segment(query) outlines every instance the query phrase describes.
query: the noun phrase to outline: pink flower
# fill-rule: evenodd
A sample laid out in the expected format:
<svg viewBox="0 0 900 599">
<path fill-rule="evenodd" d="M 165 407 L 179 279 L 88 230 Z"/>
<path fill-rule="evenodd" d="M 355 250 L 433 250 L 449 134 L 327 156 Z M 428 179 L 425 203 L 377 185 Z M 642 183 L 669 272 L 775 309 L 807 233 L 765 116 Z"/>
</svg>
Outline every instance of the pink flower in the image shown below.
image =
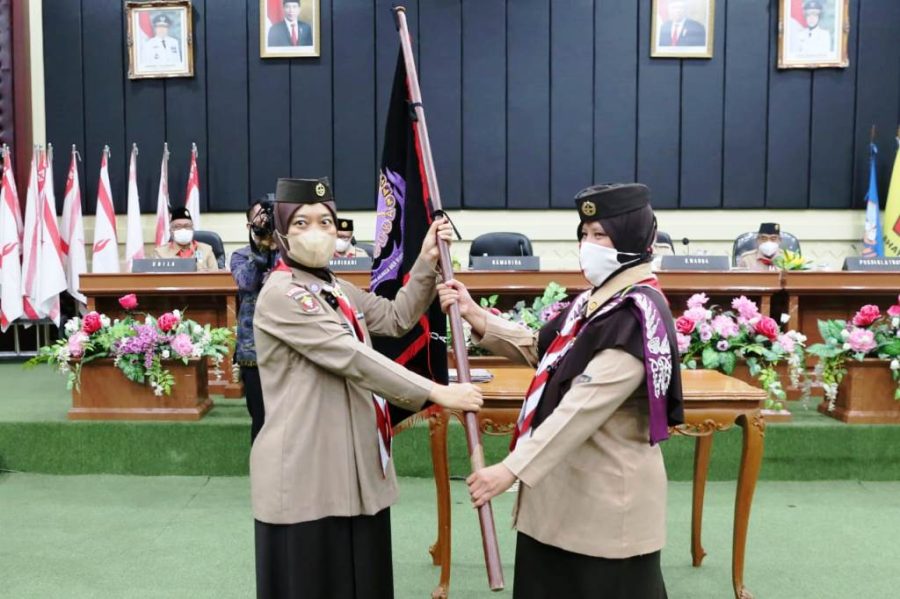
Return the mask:
<svg viewBox="0 0 900 599">
<path fill-rule="evenodd" d="M 732 309 L 736 310 L 743 319 L 749 321 L 759 315 L 759 312 L 757 304 L 745 296 L 741 296 L 732 300 Z"/>
<path fill-rule="evenodd" d="M 96 311 L 92 311 L 83 317 L 82 331 L 88 335 L 91 335 L 102 328 L 102 321 L 100 316 Z"/>
<path fill-rule="evenodd" d="M 723 339 L 723 340 L 718 341 L 717 345 L 716 346 L 717 350 L 721 352 L 727 351 L 730 347 L 730 345 L 728 341 Z"/>
<path fill-rule="evenodd" d="M 778 325 L 776 321 L 769 317 L 763 317 L 755 324 L 755 330 L 757 333 L 766 337 L 772 341 L 775 341 L 778 335 Z"/>
<path fill-rule="evenodd" d="M 691 337 L 680 333 L 676 333 L 678 350 L 680 354 L 685 354 L 689 349 L 691 342 Z"/>
<path fill-rule="evenodd" d="M 488 308 L 489 312 L 494 315 L 499 316 L 503 313 L 498 309 L 494 307 L 490 307 L 492 308 Z"/>
<path fill-rule="evenodd" d="M 875 305 L 865 305 L 859 310 L 853 318 L 852 324 L 859 327 L 865 327 L 870 325 L 877 320 L 881 316 L 880 309 Z"/>
<path fill-rule="evenodd" d="M 793 353 L 795 350 L 795 346 L 796 346 L 794 338 L 789 334 L 781 334 L 777 339 L 777 343 L 788 353 Z"/>
<path fill-rule="evenodd" d="M 675 326 L 678 333 L 685 335 L 690 335 L 694 331 L 696 324 L 692 319 L 682 316 L 675 320 Z"/>
<path fill-rule="evenodd" d="M 872 331 L 854 327 L 851 331 L 847 343 L 852 351 L 859 353 L 867 353 L 875 349 L 877 345 Z"/>
<path fill-rule="evenodd" d="M 135 294 L 129 294 L 122 297 L 118 300 L 121 307 L 126 310 L 130 311 L 135 309 L 138 305 L 137 298 Z"/>
<path fill-rule="evenodd" d="M 691 309 L 696 308 L 702 308 L 708 303 L 709 299 L 704 292 L 703 293 L 695 294 L 690 297 L 687 302 L 687 306 Z"/>
<path fill-rule="evenodd" d="M 67 346 L 69 353 L 72 358 L 79 358 L 83 356 L 84 352 L 84 345 L 89 339 L 89 334 L 79 331 L 69 337 Z"/>
<path fill-rule="evenodd" d="M 194 349 L 193 343 L 188 335 L 183 333 L 175 336 L 170 343 L 172 350 L 180 357 L 190 357 Z"/>
<path fill-rule="evenodd" d="M 166 332 L 170 331 L 178 325 L 179 321 L 178 317 L 173 314 L 174 313 L 169 312 L 162 315 L 158 319 L 157 323 L 161 331 Z"/>
<path fill-rule="evenodd" d="M 709 319 L 711 315 L 709 310 L 702 307 L 694 307 L 686 311 L 683 315 L 685 317 L 696 323 Z"/>
<path fill-rule="evenodd" d="M 699 328 L 701 342 L 706 342 L 710 341 L 713 335 L 713 330 L 711 326 L 707 323 L 702 323 Z"/>
<path fill-rule="evenodd" d="M 898 317 L 900 317 L 900 304 L 897 304 L 892 306 L 888 308 L 887 312 L 889 316 L 893 318 Z"/>
<path fill-rule="evenodd" d="M 712 321 L 712 327 L 716 334 L 723 338 L 729 338 L 737 336 L 740 331 L 738 324 L 730 317 L 723 314 L 715 317 Z"/>
</svg>

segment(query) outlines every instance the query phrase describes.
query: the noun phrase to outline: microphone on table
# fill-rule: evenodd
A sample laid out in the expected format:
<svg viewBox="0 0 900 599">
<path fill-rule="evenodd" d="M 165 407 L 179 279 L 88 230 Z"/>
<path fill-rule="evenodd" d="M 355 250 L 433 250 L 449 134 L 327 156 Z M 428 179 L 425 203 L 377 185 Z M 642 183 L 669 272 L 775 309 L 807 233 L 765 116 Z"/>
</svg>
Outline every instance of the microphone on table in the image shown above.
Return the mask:
<svg viewBox="0 0 900 599">
<path fill-rule="evenodd" d="M 685 237 L 681 241 L 682 244 L 687 248 L 686 250 L 688 255 L 690 255 L 690 243 L 691 243 L 689 239 Z"/>
<path fill-rule="evenodd" d="M 524 249 L 524 243 L 520 240 L 519 239 L 518 244 L 520 252 L 519 256 L 524 256 L 526 255 Z"/>
</svg>

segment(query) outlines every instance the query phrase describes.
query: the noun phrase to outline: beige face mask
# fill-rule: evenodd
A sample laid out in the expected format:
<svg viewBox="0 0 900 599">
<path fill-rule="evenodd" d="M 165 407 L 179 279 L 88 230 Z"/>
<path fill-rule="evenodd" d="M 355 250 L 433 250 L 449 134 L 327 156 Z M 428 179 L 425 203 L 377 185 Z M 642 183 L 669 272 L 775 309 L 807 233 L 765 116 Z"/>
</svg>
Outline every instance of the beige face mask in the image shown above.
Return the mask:
<svg viewBox="0 0 900 599">
<path fill-rule="evenodd" d="M 288 256 L 299 264 L 312 268 L 323 268 L 327 266 L 335 251 L 336 236 L 317 229 L 309 231 L 286 236 L 279 233 L 280 237 L 288 248 Z"/>
</svg>

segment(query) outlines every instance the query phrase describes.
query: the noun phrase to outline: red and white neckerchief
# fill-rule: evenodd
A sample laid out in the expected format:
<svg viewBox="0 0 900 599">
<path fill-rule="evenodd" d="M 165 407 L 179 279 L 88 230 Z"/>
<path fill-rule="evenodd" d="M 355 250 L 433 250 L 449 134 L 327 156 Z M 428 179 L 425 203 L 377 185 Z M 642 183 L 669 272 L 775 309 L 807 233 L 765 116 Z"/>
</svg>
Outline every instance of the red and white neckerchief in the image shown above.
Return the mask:
<svg viewBox="0 0 900 599">
<path fill-rule="evenodd" d="M 383 473 L 386 475 L 391 454 L 392 430 L 388 405 L 385 399 L 373 393 L 372 399 L 376 417 L 376 423 L 380 461 Z M 332 286 L 324 285 L 321 289 L 332 296 L 336 301 L 341 313 L 350 325 L 359 341 L 365 343 L 365 338 L 363 330 L 357 318 L 356 313 L 343 291 L 336 285 Z"/>
<path fill-rule="evenodd" d="M 590 289 L 582 293 L 574 300 L 563 325 L 541 359 L 533 379 L 529 387 L 515 428 L 510 446 L 510 452 L 514 449 L 519 438 L 529 436 L 533 433 L 532 423 L 545 388 L 553 369 L 559 364 L 574 344 L 577 335 L 586 323 L 608 312 L 619 305 L 624 297 L 634 286 L 629 286 L 616 294 L 594 313 L 589 318 L 585 318 L 585 309 L 595 290 Z M 653 278 L 638 283 L 638 285 L 647 285 L 658 289 L 658 282 Z"/>
</svg>

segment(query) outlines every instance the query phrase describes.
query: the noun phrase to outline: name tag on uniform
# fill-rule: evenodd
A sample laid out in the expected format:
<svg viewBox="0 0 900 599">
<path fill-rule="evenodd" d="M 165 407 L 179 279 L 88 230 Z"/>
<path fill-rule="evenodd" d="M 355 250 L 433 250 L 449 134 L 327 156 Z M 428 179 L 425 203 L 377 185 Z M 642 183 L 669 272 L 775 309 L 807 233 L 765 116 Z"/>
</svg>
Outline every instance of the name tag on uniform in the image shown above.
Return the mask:
<svg viewBox="0 0 900 599">
<path fill-rule="evenodd" d="M 660 270 L 664 271 L 668 270 L 673 271 L 726 271 L 730 270 L 730 261 L 728 256 L 676 256 L 668 255 L 662 257 Z"/>
</svg>

